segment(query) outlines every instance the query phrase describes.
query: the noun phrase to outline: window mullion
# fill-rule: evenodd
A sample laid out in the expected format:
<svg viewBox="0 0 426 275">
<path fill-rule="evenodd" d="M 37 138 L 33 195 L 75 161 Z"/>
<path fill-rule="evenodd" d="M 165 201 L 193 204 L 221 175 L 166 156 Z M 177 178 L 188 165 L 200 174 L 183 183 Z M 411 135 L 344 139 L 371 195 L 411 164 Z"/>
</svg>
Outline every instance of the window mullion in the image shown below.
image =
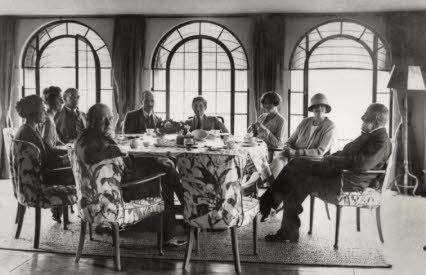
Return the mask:
<svg viewBox="0 0 426 275">
<path fill-rule="evenodd" d="M 198 94 L 201 95 L 202 95 L 202 59 L 202 38 L 198 38 Z"/>
<path fill-rule="evenodd" d="M 79 40 L 76 36 L 75 39 L 75 79 L 76 83 L 75 88 L 78 89 L 79 89 L 79 69 L 78 71 L 79 63 L 79 45 L 78 45 Z"/>
</svg>

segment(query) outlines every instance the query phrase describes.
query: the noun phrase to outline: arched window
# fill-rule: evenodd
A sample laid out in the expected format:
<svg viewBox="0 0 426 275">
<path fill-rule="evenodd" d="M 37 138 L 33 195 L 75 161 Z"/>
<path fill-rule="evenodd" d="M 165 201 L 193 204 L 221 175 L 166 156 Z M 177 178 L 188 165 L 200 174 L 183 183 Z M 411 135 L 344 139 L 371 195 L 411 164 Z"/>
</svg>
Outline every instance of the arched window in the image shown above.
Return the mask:
<svg viewBox="0 0 426 275">
<path fill-rule="evenodd" d="M 191 102 L 194 97 L 201 95 L 208 101 L 207 114 L 224 117 L 226 127 L 232 132 L 240 134 L 246 130 L 248 121 L 247 71 L 248 69 L 246 53 L 241 43 L 235 35 L 223 26 L 212 22 L 204 21 L 191 21 L 177 26 L 168 32 L 161 40 L 155 50 L 152 62 L 153 77 L 152 86 L 156 100 L 156 112 L 165 117 L 177 120 L 185 120 L 193 114 Z"/>
<path fill-rule="evenodd" d="M 102 39 L 97 33 L 87 26 L 76 21 L 66 20 L 60 20 L 49 24 L 43 27 L 34 34 L 28 42 L 24 50 L 22 63 L 23 73 L 23 78 L 22 95 L 25 96 L 31 94 L 40 94 L 44 88 L 52 85 L 60 87 L 63 91 L 68 88 L 72 87 L 79 89 L 80 99 L 79 108 L 83 111 L 87 111 L 90 106 L 97 102 L 103 102 L 112 108 L 113 104 L 113 93 L 111 79 L 111 60 L 109 51 Z"/>
<path fill-rule="evenodd" d="M 291 80 L 291 87 L 289 95 L 289 132 L 293 132 L 301 120 L 308 115 L 307 109 L 310 97 L 314 94 L 320 92 L 326 95 L 332 108 L 332 112 L 328 116 L 335 122 L 337 135 L 333 150 L 339 149 L 350 140 L 359 135 L 361 122 L 360 118 L 368 105 L 373 102 L 383 103 L 391 110 L 392 102 L 392 96 L 386 86 L 389 78 L 390 62 L 389 50 L 384 40 L 371 28 L 354 20 L 340 19 L 325 22 L 311 29 L 299 40 L 294 49 L 290 60 Z"/>
</svg>

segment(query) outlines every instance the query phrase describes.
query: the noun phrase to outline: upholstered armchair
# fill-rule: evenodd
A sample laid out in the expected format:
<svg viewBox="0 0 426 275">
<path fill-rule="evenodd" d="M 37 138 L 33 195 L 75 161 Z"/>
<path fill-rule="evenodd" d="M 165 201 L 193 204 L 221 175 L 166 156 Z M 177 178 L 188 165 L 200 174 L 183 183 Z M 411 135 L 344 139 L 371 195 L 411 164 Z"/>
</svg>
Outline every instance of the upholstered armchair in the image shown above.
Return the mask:
<svg viewBox="0 0 426 275">
<path fill-rule="evenodd" d="M 75 204 L 77 200 L 75 187 L 62 185 L 47 185 L 44 180 L 42 171 L 42 166 L 40 154 L 40 150 L 33 144 L 29 142 L 18 140 L 12 140 L 10 158 L 10 167 L 12 179 L 14 195 L 18 201 L 18 206 L 16 219 L 17 227 L 15 238 L 19 238 L 23 223 L 26 207 L 35 207 L 35 225 L 34 248 L 39 248 L 39 243 L 41 219 L 41 208 L 49 208 L 62 206 L 64 210 L 64 224 L 65 230 L 68 211 L 67 206 Z M 58 170 L 65 168 L 53 169 Z"/>
<path fill-rule="evenodd" d="M 184 153 L 177 156 L 177 165 L 181 178 L 184 191 L 184 219 L 190 228 L 189 233 L 189 240 L 184 261 L 184 268 L 187 268 L 190 258 L 195 237 L 197 241 L 198 248 L 198 229 L 231 229 L 231 235 L 235 267 L 238 273 L 241 271 L 236 233 L 236 228 L 246 225 L 253 221 L 253 228 L 254 254 L 256 254 L 257 215 L 259 210 L 259 205 L 256 197 L 242 196 L 241 189 L 242 182 L 244 177 L 243 173 L 245 161 L 242 157 L 217 154 L 198 154 Z"/>
<path fill-rule="evenodd" d="M 365 174 L 381 175 L 378 180 L 376 186 L 371 186 L 362 191 L 342 191 L 337 195 L 331 195 L 326 193 L 322 194 L 317 193 L 311 194 L 310 207 L 310 222 L 308 234 L 312 234 L 313 221 L 314 205 L 315 197 L 319 198 L 325 202 L 333 204 L 336 206 L 336 218 L 335 239 L 334 248 L 338 250 L 338 244 L 340 225 L 341 211 L 342 207 L 352 207 L 356 208 L 356 227 L 357 231 L 360 231 L 360 224 L 361 208 L 368 209 L 375 209 L 377 227 L 380 241 L 384 242 L 381 223 L 381 207 L 383 200 L 382 194 L 384 189 L 389 185 L 392 166 L 392 161 L 394 157 L 396 149 L 395 143 L 393 142 L 391 154 L 387 162 L 386 170 L 371 170 L 363 172 Z M 342 188 L 343 186 L 343 178 L 346 173 L 350 173 L 352 172 L 344 169 L 342 176 Z"/>
<path fill-rule="evenodd" d="M 137 181 L 123 183 L 122 179 L 122 175 L 125 168 L 123 158 L 119 157 L 105 160 L 90 166 L 78 159 L 75 149 L 69 149 L 68 154 L 76 183 L 77 191 L 79 217 L 81 218 L 81 229 L 78 249 L 76 255 L 76 262 L 78 262 L 81 256 L 84 243 L 87 225 L 89 225 L 90 235 L 92 226 L 103 225 L 111 226 L 114 250 L 114 259 L 116 270 L 121 270 L 119 231 L 124 229 L 128 226 L 137 223 L 146 218 L 155 214 L 160 214 L 159 225 L 159 229 L 157 233 L 157 242 L 160 255 L 163 255 L 163 219 L 164 203 L 161 197 L 161 183 L 164 173 L 159 173 Z M 145 198 L 128 202 L 124 201 L 122 195 L 122 189 L 128 186 L 153 183 L 158 185 L 158 196 Z"/>
</svg>

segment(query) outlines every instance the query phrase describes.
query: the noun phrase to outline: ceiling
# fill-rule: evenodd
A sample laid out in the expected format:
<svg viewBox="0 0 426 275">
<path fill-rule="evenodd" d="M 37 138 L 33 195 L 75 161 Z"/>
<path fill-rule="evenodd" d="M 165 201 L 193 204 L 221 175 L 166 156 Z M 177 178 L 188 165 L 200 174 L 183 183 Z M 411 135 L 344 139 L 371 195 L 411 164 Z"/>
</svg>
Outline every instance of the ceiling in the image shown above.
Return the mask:
<svg viewBox="0 0 426 275">
<path fill-rule="evenodd" d="M 210 14 L 239 14 L 263 12 L 306 13 L 351 12 L 407 11 L 416 10 L 426 10 L 426 0 L 0 0 L 0 15 L 31 15 L 35 16 L 40 15 L 101 15 L 126 14 L 171 15 Z"/>
</svg>

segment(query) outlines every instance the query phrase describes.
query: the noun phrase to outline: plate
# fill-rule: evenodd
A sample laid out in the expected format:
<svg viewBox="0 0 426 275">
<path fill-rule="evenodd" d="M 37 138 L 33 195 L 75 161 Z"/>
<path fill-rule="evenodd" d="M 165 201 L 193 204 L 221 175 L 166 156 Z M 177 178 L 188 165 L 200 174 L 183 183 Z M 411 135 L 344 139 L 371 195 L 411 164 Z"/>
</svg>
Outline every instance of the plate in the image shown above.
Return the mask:
<svg viewBox="0 0 426 275">
<path fill-rule="evenodd" d="M 252 143 L 245 142 L 241 143 L 241 146 L 246 147 L 254 147 L 258 145 L 257 143 Z"/>
</svg>

